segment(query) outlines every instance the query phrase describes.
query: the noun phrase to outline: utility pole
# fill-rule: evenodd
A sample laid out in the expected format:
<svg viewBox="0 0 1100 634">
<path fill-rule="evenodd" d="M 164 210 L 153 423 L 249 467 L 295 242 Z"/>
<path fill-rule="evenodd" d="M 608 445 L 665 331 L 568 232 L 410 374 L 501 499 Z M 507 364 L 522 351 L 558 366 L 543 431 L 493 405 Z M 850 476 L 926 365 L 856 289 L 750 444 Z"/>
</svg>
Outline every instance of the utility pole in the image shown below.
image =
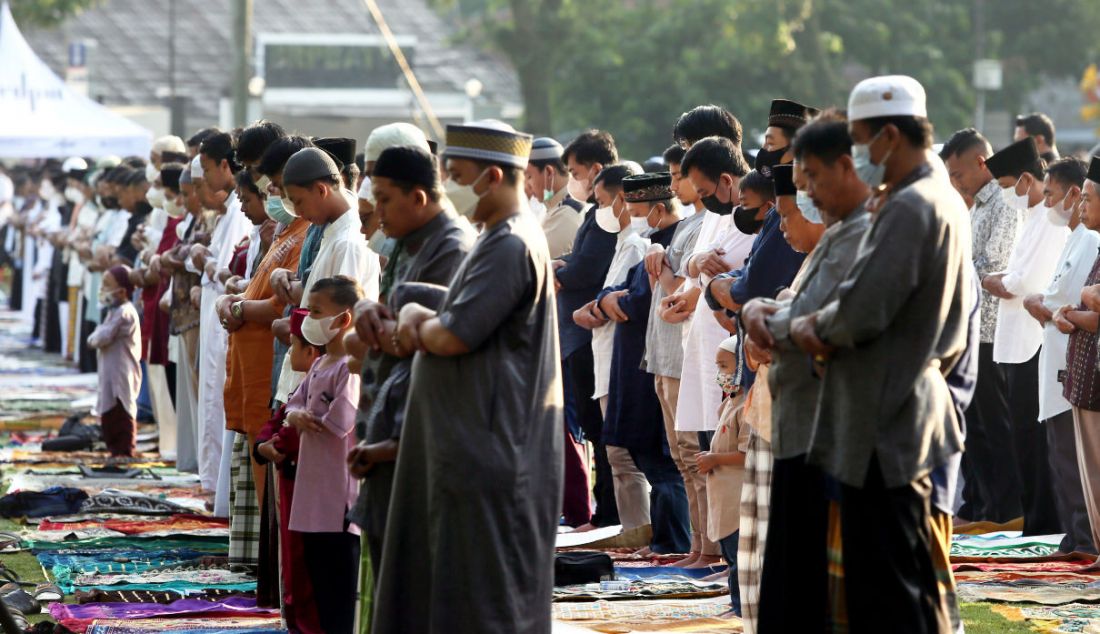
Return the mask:
<svg viewBox="0 0 1100 634">
<path fill-rule="evenodd" d="M 177 93 L 176 76 L 176 10 L 177 0 L 168 0 L 168 20 L 169 32 L 168 36 L 169 46 L 168 72 L 169 78 L 169 96 L 170 130 L 173 135 L 184 137 L 185 133 L 181 100 Z"/>
<path fill-rule="evenodd" d="M 232 0 L 233 14 L 233 80 L 231 92 L 233 104 L 233 126 L 242 126 L 247 122 L 249 97 L 248 84 L 251 78 L 252 66 L 252 24 L 253 0 Z"/>
<path fill-rule="evenodd" d="M 975 61 L 985 59 L 985 25 L 984 0 L 974 0 L 974 41 L 975 45 L 974 56 Z M 979 87 L 976 93 L 976 102 L 974 120 L 974 127 L 979 131 L 984 133 L 985 104 L 986 90 Z"/>
</svg>

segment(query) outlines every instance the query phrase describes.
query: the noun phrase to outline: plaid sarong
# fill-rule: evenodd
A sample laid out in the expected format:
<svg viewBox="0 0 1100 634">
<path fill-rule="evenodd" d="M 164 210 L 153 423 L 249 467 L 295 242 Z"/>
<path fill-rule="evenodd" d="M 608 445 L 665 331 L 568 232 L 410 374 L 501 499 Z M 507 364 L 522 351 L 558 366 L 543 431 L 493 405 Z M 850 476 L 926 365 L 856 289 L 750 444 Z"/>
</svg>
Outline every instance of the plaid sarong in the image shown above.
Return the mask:
<svg viewBox="0 0 1100 634">
<path fill-rule="evenodd" d="M 737 570 L 741 601 L 744 634 L 755 634 L 759 607 L 760 581 L 762 571 L 769 517 L 773 457 L 770 444 L 754 430 L 750 435 L 746 457 L 740 509 L 740 530 L 738 543 Z"/>
<path fill-rule="evenodd" d="M 229 494 L 230 530 L 229 563 L 257 567 L 259 559 L 260 515 L 251 461 L 250 450 L 247 435 L 235 433 L 230 473 L 230 490 Z"/>
</svg>

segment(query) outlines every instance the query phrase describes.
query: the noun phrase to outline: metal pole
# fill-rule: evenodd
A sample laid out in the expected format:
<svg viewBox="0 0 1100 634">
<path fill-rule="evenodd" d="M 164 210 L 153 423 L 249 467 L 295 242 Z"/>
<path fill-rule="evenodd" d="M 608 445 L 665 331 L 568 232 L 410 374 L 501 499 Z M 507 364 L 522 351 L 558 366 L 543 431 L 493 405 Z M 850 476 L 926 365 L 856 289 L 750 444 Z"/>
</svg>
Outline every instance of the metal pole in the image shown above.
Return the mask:
<svg viewBox="0 0 1100 634">
<path fill-rule="evenodd" d="M 233 16 L 234 62 L 233 83 L 231 92 L 233 103 L 233 126 L 239 126 L 244 125 L 248 116 L 248 84 L 251 77 L 251 53 L 252 45 L 251 30 L 253 4 L 251 0 L 233 0 Z"/>
</svg>

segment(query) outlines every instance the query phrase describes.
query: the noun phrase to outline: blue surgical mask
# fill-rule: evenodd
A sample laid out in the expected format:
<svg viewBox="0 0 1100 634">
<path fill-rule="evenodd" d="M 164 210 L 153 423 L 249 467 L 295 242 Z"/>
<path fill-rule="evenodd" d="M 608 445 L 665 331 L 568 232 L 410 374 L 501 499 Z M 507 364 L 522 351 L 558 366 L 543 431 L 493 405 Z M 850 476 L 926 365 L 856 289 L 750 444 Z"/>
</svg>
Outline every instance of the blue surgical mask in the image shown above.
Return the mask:
<svg viewBox="0 0 1100 634">
<path fill-rule="evenodd" d="M 877 165 L 872 162 L 870 147 L 882 133 L 884 127 L 867 144 L 852 144 L 852 158 L 857 175 L 872 190 L 877 189 L 883 182 L 885 170 L 885 164 L 892 151 L 887 153 Z"/>
<path fill-rule="evenodd" d="M 268 196 L 265 206 L 265 210 L 269 218 L 279 223 L 286 225 L 290 225 L 296 218 L 287 211 L 283 203 L 282 199 L 274 196 Z"/>
<path fill-rule="evenodd" d="M 805 192 L 800 190 L 796 192 L 796 203 L 803 217 L 811 223 L 822 224 L 823 222 L 820 210 L 815 205 L 812 198 Z"/>
</svg>

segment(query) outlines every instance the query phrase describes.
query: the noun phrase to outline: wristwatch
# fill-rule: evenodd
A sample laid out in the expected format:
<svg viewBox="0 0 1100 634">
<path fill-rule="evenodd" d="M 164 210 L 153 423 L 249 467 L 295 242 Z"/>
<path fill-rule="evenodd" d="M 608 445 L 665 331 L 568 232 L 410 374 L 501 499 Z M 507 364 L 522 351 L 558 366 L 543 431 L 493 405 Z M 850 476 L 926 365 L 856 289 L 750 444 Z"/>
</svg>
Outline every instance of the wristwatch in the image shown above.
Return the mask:
<svg viewBox="0 0 1100 634">
<path fill-rule="evenodd" d="M 230 309 L 230 313 L 234 319 L 239 320 L 243 320 L 243 301 L 237 301 L 231 305 Z"/>
</svg>

